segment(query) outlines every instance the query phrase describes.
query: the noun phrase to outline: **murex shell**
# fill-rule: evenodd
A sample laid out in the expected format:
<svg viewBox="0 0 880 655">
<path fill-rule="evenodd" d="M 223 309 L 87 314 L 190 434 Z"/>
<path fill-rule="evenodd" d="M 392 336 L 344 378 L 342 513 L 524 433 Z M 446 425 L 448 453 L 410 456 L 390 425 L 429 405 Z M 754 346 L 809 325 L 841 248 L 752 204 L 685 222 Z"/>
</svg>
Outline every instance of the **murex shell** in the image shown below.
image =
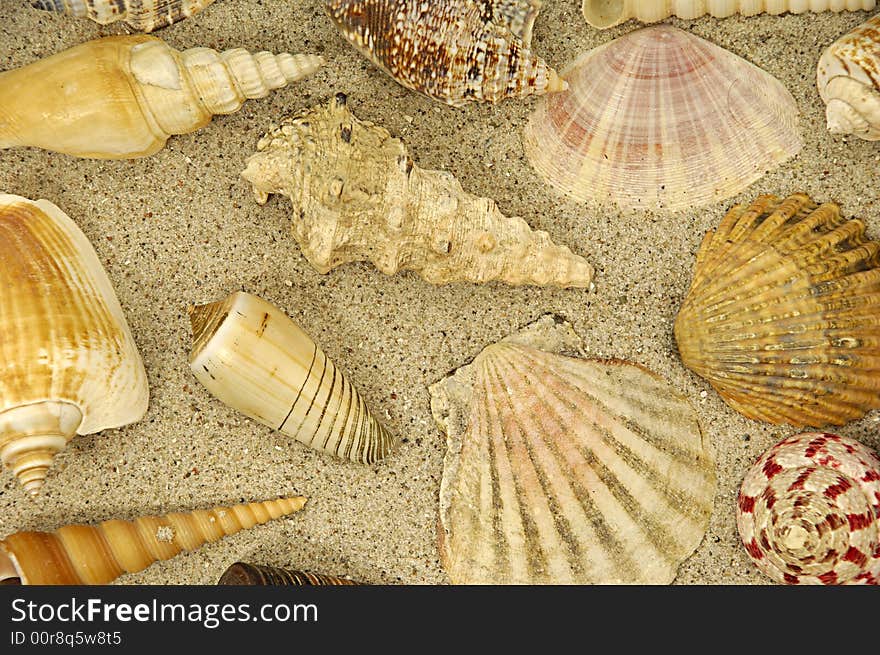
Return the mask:
<svg viewBox="0 0 880 655">
<path fill-rule="evenodd" d="M 880 405 L 880 243 L 867 239 L 862 221 L 842 218 L 839 207 L 831 202 L 818 206 L 806 194 L 795 194 L 783 200 L 774 196 L 761 196 L 749 207 L 733 206 L 716 230 L 707 233 L 698 252 L 692 284 L 673 326 L 683 364 L 710 382 L 728 404 L 749 418 L 798 426 L 841 425 Z"/>
<path fill-rule="evenodd" d="M 347 262 L 369 260 L 386 275 L 401 270 L 415 270 L 430 283 L 502 281 L 514 285 L 589 286 L 593 267 L 565 247 L 555 245 L 544 231 L 533 231 L 523 219 L 504 217 L 492 200 L 467 194 L 451 173 L 421 169 L 412 162 L 403 143 L 381 127 L 358 119 L 348 110 L 345 95 L 340 94 L 327 105 L 308 110 L 296 118 L 286 119 L 258 142 L 258 152 L 250 157 L 242 176 L 252 184 L 257 202 L 265 203 L 270 193 L 282 193 L 293 202 L 293 235 L 311 265 L 321 274 Z"/>
<path fill-rule="evenodd" d="M 240 562 L 236 562 L 227 569 L 217 583 L 217 585 L 257 586 L 341 586 L 358 585 L 358 583 L 348 579 L 334 576 L 284 569 L 276 567 L 258 565 Z"/>
<path fill-rule="evenodd" d="M 694 35 L 668 25 L 640 29 L 585 53 L 561 72 L 570 89 L 540 100 L 524 131 L 524 150 L 531 164 L 546 182 L 576 200 L 602 202 L 610 200 L 623 208 L 661 208 L 673 210 L 705 205 L 730 197 L 799 152 L 798 111 L 793 97 L 778 80 L 740 57 Z"/>
<path fill-rule="evenodd" d="M 547 316 L 515 335 L 485 348 L 471 363 L 430 388 L 432 413 L 448 439 L 440 492 L 441 559 L 453 584 L 617 583 L 670 583 L 681 563 L 697 548 L 708 526 L 715 488 L 714 460 L 690 404 L 660 378 L 642 367 L 618 361 L 585 360 L 558 353 L 579 351 L 583 345 L 569 324 Z"/>
<path fill-rule="evenodd" d="M 230 114 L 238 110 L 246 99 L 264 97 L 271 91 L 312 74 L 324 62 L 319 56 L 260 53 L 252 54 L 240 48 L 220 52 L 207 48 L 193 48 L 179 52 L 152 35 L 131 35 L 92 40 L 20 68 L 0 73 L 0 148 L 32 146 L 81 157 L 106 158 L 131 158 L 151 155 L 161 149 L 170 135 L 188 133 L 207 125 L 215 114 Z"/>
<path fill-rule="evenodd" d="M 839 39 L 823 52 L 817 66 L 817 85 L 821 98 L 826 104 L 827 128 L 834 134 L 853 134 L 865 140 L 874 141 L 880 140 L 880 14 L 870 19 Z"/>
<path fill-rule="evenodd" d="M 32 0 L 31 5 L 38 9 L 72 15 L 76 17 L 86 17 L 102 25 L 122 20 L 134 30 L 146 32 L 173 24 L 197 13 L 215 1 L 213 0 Z"/>
<path fill-rule="evenodd" d="M 402 85 L 453 106 L 460 106 L 471 100 L 497 102 L 503 99 L 557 91 L 564 87 L 553 70 L 530 50 L 532 27 L 541 5 L 540 0 L 375 0 L 324 0 L 328 13 L 343 35 L 354 47 Z"/>
<path fill-rule="evenodd" d="M 775 581 L 791 584 L 880 584 L 880 457 L 870 448 L 853 439 L 826 433 L 805 433 L 784 439 L 767 451 L 747 473 L 738 498 L 737 523 L 743 543 L 756 566 Z"/>
<path fill-rule="evenodd" d="M 89 434 L 135 422 L 144 416 L 148 403 L 148 385 L 144 367 L 113 287 L 93 247 L 79 228 L 62 210 L 47 200 L 32 201 L 16 195 L 0 194 L 0 367 L 0 455 L 5 466 L 11 469 L 26 490 L 34 494 L 42 486 L 53 458 L 77 434 Z"/>
<path fill-rule="evenodd" d="M 843 10 L 854 11 L 873 9 L 877 0 L 583 0 L 582 9 L 585 18 L 589 24 L 600 29 L 613 26 L 633 18 L 645 23 L 657 22 L 671 16 L 676 16 L 683 19 L 692 19 L 708 14 L 714 17 L 725 17 L 737 14 L 748 16 L 764 13 L 773 14 L 831 11 L 838 12 Z"/>
</svg>

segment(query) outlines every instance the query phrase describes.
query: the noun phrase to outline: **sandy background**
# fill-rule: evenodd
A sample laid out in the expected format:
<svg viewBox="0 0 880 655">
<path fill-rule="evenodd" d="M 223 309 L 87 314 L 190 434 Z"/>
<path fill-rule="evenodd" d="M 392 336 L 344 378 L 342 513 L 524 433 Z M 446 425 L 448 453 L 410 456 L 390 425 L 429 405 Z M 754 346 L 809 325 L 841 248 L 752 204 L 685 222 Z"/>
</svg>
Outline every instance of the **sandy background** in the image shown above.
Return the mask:
<svg viewBox="0 0 880 655">
<path fill-rule="evenodd" d="M 866 218 L 872 235 L 880 238 L 880 190 L 877 183 L 878 146 L 855 138 L 831 137 L 824 128 L 824 108 L 815 89 L 815 64 L 823 48 L 868 17 L 865 13 L 695 20 L 674 23 L 737 53 L 779 78 L 798 100 L 805 144 L 799 156 L 733 199 L 695 211 L 672 214 L 628 213 L 569 202 L 541 183 L 523 156 L 520 134 L 532 102 L 451 109 L 403 89 L 361 57 L 338 36 L 318 0 L 220 0 L 199 15 L 157 33 L 171 45 L 321 53 L 329 63 L 311 79 L 245 105 L 238 114 L 218 118 L 199 132 L 171 138 L 166 148 L 150 158 L 127 161 L 82 160 L 33 149 L 0 150 L 0 190 L 55 202 L 81 226 L 106 265 L 145 361 L 152 393 L 147 418 L 127 428 L 75 439 L 59 457 L 38 500 L 28 498 L 8 471 L 0 479 L 0 537 L 11 532 L 299 494 L 310 497 L 306 510 L 120 579 L 124 583 L 212 583 L 235 560 L 290 566 L 377 583 L 441 583 L 448 581 L 439 563 L 434 532 L 445 442 L 430 414 L 427 386 L 473 358 L 483 347 L 550 311 L 568 317 L 595 356 L 624 358 L 654 369 L 692 400 L 717 455 L 718 489 L 710 528 L 698 551 L 680 568 L 677 583 L 765 583 L 741 547 L 734 522 L 734 498 L 745 471 L 767 447 L 795 430 L 748 421 L 727 407 L 707 384 L 679 364 L 670 327 L 690 279 L 693 257 L 703 233 L 717 224 L 728 206 L 766 192 L 785 194 L 803 189 L 819 200 L 840 202 L 846 214 Z M 469 192 L 494 197 L 505 214 L 520 216 L 592 261 L 597 270 L 595 292 L 462 284 L 434 288 L 410 272 L 387 278 L 368 264 L 351 264 L 323 276 L 311 270 L 289 233 L 290 202 L 277 196 L 260 208 L 239 174 L 260 137 L 276 119 L 329 99 L 338 90 L 349 94 L 352 111 L 404 138 L 419 166 L 452 171 Z M 394 455 L 374 466 L 355 465 L 309 450 L 220 404 L 191 376 L 187 363 L 190 341 L 186 304 L 216 300 L 240 288 L 275 303 L 303 326 L 354 382 L 375 412 L 402 441 Z M 96 37 L 124 30 L 33 10 L 20 0 L 0 0 L 0 70 L 20 66 Z M 599 33 L 583 23 L 578 0 L 548 1 L 535 26 L 534 48 L 558 68 L 583 51 L 636 28 L 633 23 Z M 877 412 L 839 430 L 878 448 Z"/>
</svg>

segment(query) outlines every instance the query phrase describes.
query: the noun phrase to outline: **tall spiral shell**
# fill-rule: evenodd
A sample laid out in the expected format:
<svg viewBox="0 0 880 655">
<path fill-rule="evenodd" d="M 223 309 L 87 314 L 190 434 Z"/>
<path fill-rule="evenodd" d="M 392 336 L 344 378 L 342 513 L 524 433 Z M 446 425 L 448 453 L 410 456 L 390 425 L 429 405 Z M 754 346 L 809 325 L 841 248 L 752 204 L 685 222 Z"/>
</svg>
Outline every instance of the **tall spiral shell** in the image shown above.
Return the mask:
<svg viewBox="0 0 880 655">
<path fill-rule="evenodd" d="M 215 1 L 213 0 L 32 0 L 31 5 L 38 9 L 72 15 L 76 17 L 86 17 L 102 25 L 122 20 L 134 30 L 148 32 L 173 24 L 197 13 Z"/>
<path fill-rule="evenodd" d="M 261 53 L 251 54 L 239 48 L 220 52 L 206 48 L 193 48 L 179 53 L 154 36 L 136 35 L 96 39 L 18 69 L 0 73 L 0 147 L 33 146 L 82 157 L 107 158 L 132 158 L 150 155 L 161 149 L 170 135 L 188 133 L 207 125 L 215 114 L 235 113 L 246 99 L 265 97 L 269 92 L 313 73 L 322 63 L 320 56 Z"/>
<path fill-rule="evenodd" d="M 332 586 L 355 585 L 360 584 L 349 579 L 326 575 L 290 570 L 274 567 L 258 565 L 240 562 L 236 562 L 227 569 L 216 584 L 220 585 L 275 586 Z"/>
<path fill-rule="evenodd" d="M 880 141 L 880 14 L 860 25 L 827 48 L 820 57 L 817 67 L 817 85 L 821 98 L 826 104 L 827 128 L 833 134 L 852 134 L 868 141 Z"/>
<path fill-rule="evenodd" d="M 20 532 L 8 536 L 0 542 L 0 581 L 18 579 L 22 584 L 39 585 L 86 585 L 107 584 L 124 573 L 140 571 L 157 561 L 170 559 L 183 551 L 191 551 L 207 543 L 300 510 L 307 500 L 303 496 L 274 500 L 154 517 L 142 517 L 133 521 L 109 520 L 94 526 L 82 525 L 65 526 L 52 533 L 40 532 Z"/>
<path fill-rule="evenodd" d="M 855 440 L 829 433 L 804 433 L 783 440 L 768 450 L 748 472 L 743 482 L 737 504 L 737 523 L 743 543 L 756 566 L 775 581 L 791 584 L 880 584 L 880 457 L 871 449 Z"/>
</svg>

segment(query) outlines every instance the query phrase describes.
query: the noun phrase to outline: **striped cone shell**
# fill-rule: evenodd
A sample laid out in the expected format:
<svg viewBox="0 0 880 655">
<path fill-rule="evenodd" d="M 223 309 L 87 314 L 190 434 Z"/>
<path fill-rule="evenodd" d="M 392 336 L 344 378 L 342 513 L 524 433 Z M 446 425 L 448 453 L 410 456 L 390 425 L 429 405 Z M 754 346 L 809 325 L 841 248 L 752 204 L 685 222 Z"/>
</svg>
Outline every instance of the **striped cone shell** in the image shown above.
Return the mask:
<svg viewBox="0 0 880 655">
<path fill-rule="evenodd" d="M 576 200 L 600 202 L 610 200 L 623 208 L 661 208 L 673 210 L 710 204 L 731 197 L 801 150 L 801 139 L 797 129 L 798 113 L 794 98 L 777 79 L 741 58 L 688 32 L 666 25 L 637 30 L 586 53 L 560 73 L 570 86 L 567 91 L 540 100 L 524 131 L 524 150 L 533 167 L 547 183 Z"/>
<path fill-rule="evenodd" d="M 776 582 L 791 584 L 880 584 L 880 458 L 876 452 L 854 439 L 827 433 L 804 433 L 784 439 L 768 450 L 747 473 L 738 498 L 737 523 L 740 535 L 748 553 L 758 568 Z"/>
<path fill-rule="evenodd" d="M 222 585 L 269 586 L 331 586 L 354 585 L 361 584 L 351 580 L 327 575 L 296 571 L 275 567 L 236 562 L 229 567 L 224 573 L 217 584 Z"/>
<path fill-rule="evenodd" d="M 714 464 L 691 406 L 663 380 L 639 366 L 617 361 L 586 360 L 556 354 L 581 347 L 569 325 L 546 317 L 522 333 L 485 348 L 470 365 L 431 387 L 433 414 L 448 438 L 440 496 L 441 559 L 452 582 L 460 584 L 509 584 L 670 583 L 681 563 L 693 553 L 707 529 L 715 488 Z"/>
<path fill-rule="evenodd" d="M 38 9 L 72 15 L 76 17 L 86 17 L 102 25 L 122 20 L 134 30 L 148 32 L 171 25 L 197 13 L 215 1 L 213 0 L 32 0 L 31 5 Z"/>
</svg>

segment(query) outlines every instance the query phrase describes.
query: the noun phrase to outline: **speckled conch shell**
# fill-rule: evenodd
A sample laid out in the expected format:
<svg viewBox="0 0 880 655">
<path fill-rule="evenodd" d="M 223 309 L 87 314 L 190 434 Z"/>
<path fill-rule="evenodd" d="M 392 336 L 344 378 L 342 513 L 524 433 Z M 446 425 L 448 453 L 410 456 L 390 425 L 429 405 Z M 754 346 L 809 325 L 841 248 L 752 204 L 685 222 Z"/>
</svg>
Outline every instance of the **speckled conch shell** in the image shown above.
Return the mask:
<svg viewBox="0 0 880 655">
<path fill-rule="evenodd" d="M 728 404 L 749 418 L 798 426 L 842 425 L 880 406 L 880 245 L 867 239 L 862 221 L 842 218 L 839 207 L 831 202 L 819 206 L 803 193 L 782 199 L 769 195 L 759 197 L 750 207 L 733 206 L 716 230 L 707 233 L 697 255 L 693 283 L 675 321 L 675 335 L 683 364 L 710 382 Z"/>
<path fill-rule="evenodd" d="M 540 100 L 525 129 L 524 148 L 529 161 L 546 182 L 579 201 L 613 202 L 623 208 L 661 208 L 673 210 L 706 205 L 731 197 L 801 150 L 796 102 L 783 85 L 772 76 L 737 56 L 688 32 L 664 25 L 634 31 L 582 55 L 561 73 L 570 85 L 568 91 Z"/>
<path fill-rule="evenodd" d="M 373 418 L 357 391 L 310 337 L 290 318 L 271 304 L 256 296 L 238 291 L 224 300 L 190 308 L 193 337 L 190 365 L 193 374 L 212 394 L 226 404 L 265 425 L 292 437 L 309 447 L 357 462 L 372 463 L 386 456 L 393 447 L 394 439 L 380 423 Z"/>
<path fill-rule="evenodd" d="M 448 438 L 440 495 L 440 556 L 452 582 L 459 584 L 612 583 L 671 583 L 681 562 L 693 553 L 705 534 L 714 502 L 715 479 L 713 459 L 691 406 L 661 378 L 638 366 L 618 361 L 583 360 L 558 353 L 579 351 L 583 344 L 568 324 L 546 316 L 518 334 L 487 347 L 469 364 L 430 388 L 432 413 Z"/>
<path fill-rule="evenodd" d="M 293 571 L 275 567 L 257 565 L 240 562 L 236 562 L 227 569 L 217 583 L 219 585 L 274 586 L 327 586 L 358 585 L 358 583 L 348 579 L 333 576 L 297 571 Z"/>
<path fill-rule="evenodd" d="M 776 582 L 792 584 L 880 584 L 880 457 L 872 450 L 854 439 L 826 433 L 804 433 L 783 440 L 767 451 L 747 473 L 738 498 L 737 523 L 743 543 L 757 567 Z"/>
<path fill-rule="evenodd" d="M 143 364 L 110 281 L 88 239 L 63 211 L 47 200 L 32 201 L 16 195 L 0 194 L 0 368 L 0 458 L 31 494 L 42 486 L 54 456 L 77 434 L 89 434 L 126 425 L 142 418 L 148 406 L 148 385 Z"/>
<path fill-rule="evenodd" d="M 213 0 L 32 0 L 31 5 L 38 9 L 72 15 L 76 17 L 86 17 L 102 25 L 122 20 L 134 30 L 147 32 L 173 24 L 197 13 L 215 1 Z"/>
<path fill-rule="evenodd" d="M 399 270 L 416 270 L 426 281 L 437 284 L 465 281 L 482 282 L 497 280 L 514 285 L 589 286 L 593 267 L 567 248 L 553 244 L 546 232 L 532 230 L 523 219 L 504 217 L 492 200 L 467 194 L 451 173 L 419 169 L 411 160 L 403 143 L 378 126 L 359 120 L 347 109 L 345 95 L 339 94 L 329 105 L 317 107 L 272 129 L 258 144 L 258 152 L 250 158 L 242 176 L 252 184 L 257 201 L 263 204 L 272 192 L 287 195 L 294 205 L 293 234 L 310 264 L 321 274 L 349 261 L 370 261 L 388 276 Z"/>
<path fill-rule="evenodd" d="M 170 135 L 188 133 L 207 125 L 214 115 L 236 112 L 247 98 L 262 98 L 272 90 L 312 74 L 323 62 L 318 56 L 246 52 L 243 48 L 220 52 L 206 48 L 194 48 L 179 52 L 152 35 L 110 36 L 90 41 L 23 67 L 0 74 L 0 147 L 33 146 L 81 157 L 106 158 L 132 158 L 150 155 L 161 149 Z"/>
<path fill-rule="evenodd" d="M 585 18 L 590 25 L 602 29 L 613 26 L 633 18 L 645 23 L 652 23 L 674 16 L 684 19 L 692 19 L 708 14 L 714 17 L 725 17 L 737 14 L 748 16 L 764 13 L 773 14 L 831 11 L 838 12 L 843 10 L 854 11 L 873 9 L 877 0 L 583 0 L 582 9 Z"/>
<path fill-rule="evenodd" d="M 402 85 L 453 106 L 460 106 L 471 100 L 497 102 L 505 98 L 520 97 L 562 90 L 564 86 L 553 70 L 530 50 L 532 26 L 542 3 L 537 0 L 369 0 L 325 0 L 328 13 L 343 35 L 355 48 Z"/>
<path fill-rule="evenodd" d="M 111 520 L 94 526 L 84 525 L 65 526 L 52 533 L 40 532 L 19 532 L 0 540 L 0 581 L 17 580 L 22 584 L 39 585 L 88 585 L 107 584 L 123 574 L 140 571 L 157 561 L 169 559 L 183 551 L 190 551 L 221 538 L 300 510 L 307 500 L 303 496 L 195 511 L 189 513 L 174 513 L 159 517 L 142 517 L 133 521 Z"/>
<path fill-rule="evenodd" d="M 819 59 L 817 70 L 817 85 L 821 98 L 826 104 L 827 127 L 833 134 L 853 134 L 865 140 L 874 141 L 880 140 L 880 14 L 860 25 L 827 48 Z"/>
</svg>

